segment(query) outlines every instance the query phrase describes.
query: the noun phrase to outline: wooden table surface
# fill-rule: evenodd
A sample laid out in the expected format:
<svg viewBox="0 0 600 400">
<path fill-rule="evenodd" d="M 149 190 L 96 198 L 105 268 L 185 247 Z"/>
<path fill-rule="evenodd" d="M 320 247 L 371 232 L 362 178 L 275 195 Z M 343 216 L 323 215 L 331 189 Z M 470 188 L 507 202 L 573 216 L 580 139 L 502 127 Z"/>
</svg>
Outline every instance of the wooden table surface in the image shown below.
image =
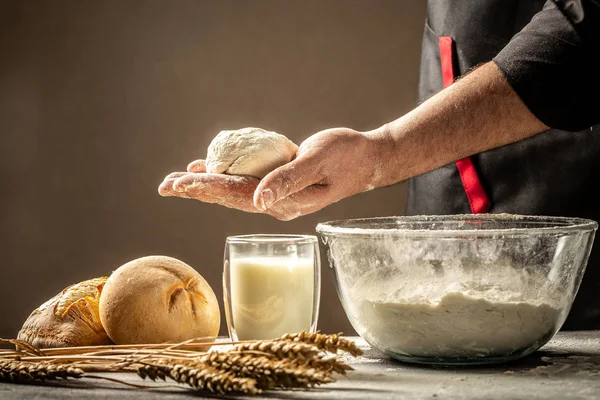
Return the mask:
<svg viewBox="0 0 600 400">
<path fill-rule="evenodd" d="M 364 356 L 356 358 L 348 357 L 343 359 L 355 368 L 347 377 L 340 376 L 335 383 L 304 391 L 275 391 L 256 396 L 228 396 L 232 398 L 306 399 L 503 399 L 568 399 L 595 400 L 600 399 L 600 331 L 584 331 L 580 332 L 559 332 L 550 342 L 537 352 L 525 358 L 508 364 L 484 367 L 427 367 L 396 362 L 372 349 L 361 338 L 353 338 L 365 351 Z M 158 384 L 152 389 L 133 389 L 118 383 L 81 379 L 83 380 L 51 385 L 24 385 L 0 383 L 0 399 L 118 399 L 156 399 L 215 398 L 206 393 L 193 392 L 188 389 L 175 387 L 171 384 Z M 110 375 L 133 383 L 142 383 L 141 379 L 132 374 L 114 374 Z"/>
</svg>

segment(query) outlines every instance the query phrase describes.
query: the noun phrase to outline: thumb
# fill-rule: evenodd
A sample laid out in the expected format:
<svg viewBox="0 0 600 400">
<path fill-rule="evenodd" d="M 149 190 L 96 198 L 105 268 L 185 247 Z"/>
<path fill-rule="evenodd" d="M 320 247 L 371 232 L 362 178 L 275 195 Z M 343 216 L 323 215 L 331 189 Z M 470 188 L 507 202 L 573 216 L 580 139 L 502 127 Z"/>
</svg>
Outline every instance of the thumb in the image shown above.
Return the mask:
<svg viewBox="0 0 600 400">
<path fill-rule="evenodd" d="M 254 192 L 253 201 L 256 208 L 263 211 L 267 210 L 275 203 L 314 184 L 318 183 L 321 179 L 318 169 L 314 162 L 311 163 L 308 159 L 295 159 L 289 163 L 285 164 L 271 172 L 262 179 Z"/>
</svg>

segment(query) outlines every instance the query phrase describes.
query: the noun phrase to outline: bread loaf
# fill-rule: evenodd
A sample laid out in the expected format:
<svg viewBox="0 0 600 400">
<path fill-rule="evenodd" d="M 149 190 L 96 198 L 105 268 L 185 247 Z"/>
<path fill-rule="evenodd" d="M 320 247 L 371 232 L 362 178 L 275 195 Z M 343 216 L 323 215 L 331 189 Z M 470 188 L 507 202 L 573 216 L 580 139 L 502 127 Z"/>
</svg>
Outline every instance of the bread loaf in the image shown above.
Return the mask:
<svg viewBox="0 0 600 400">
<path fill-rule="evenodd" d="M 117 344 L 131 344 L 177 342 L 199 337 L 210 337 L 213 341 L 218 334 L 220 323 L 220 312 L 217 299 L 211 287 L 199 273 L 187 264 L 177 259 L 165 256 L 148 256 L 133 260 L 121 266 L 113 272 L 106 283 L 100 302 L 100 319 L 110 338 Z"/>
<path fill-rule="evenodd" d="M 19 332 L 17 338 L 26 341 L 39 348 L 97 345 L 111 344 L 111 341 L 102 326 L 99 315 L 99 299 L 107 277 L 100 277 L 69 286 L 32 312 Z"/>
</svg>

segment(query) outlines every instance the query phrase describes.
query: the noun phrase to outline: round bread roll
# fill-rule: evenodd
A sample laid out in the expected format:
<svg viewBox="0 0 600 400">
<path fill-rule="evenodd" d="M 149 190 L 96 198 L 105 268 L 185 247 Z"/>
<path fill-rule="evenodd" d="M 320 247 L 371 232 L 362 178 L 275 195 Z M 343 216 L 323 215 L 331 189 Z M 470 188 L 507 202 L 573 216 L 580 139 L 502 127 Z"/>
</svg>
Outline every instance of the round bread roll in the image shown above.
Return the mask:
<svg viewBox="0 0 600 400">
<path fill-rule="evenodd" d="M 109 337 L 117 344 L 134 344 L 178 342 L 200 337 L 210 337 L 212 342 L 218 334 L 220 325 L 220 312 L 217 299 L 211 287 L 199 273 L 187 264 L 177 259 L 165 256 L 148 256 L 133 260 L 123 265 L 112 273 L 106 283 L 100 301 L 100 318 Z"/>
<path fill-rule="evenodd" d="M 68 347 L 112 344 L 100 321 L 98 305 L 101 293 L 107 277 L 98 277 L 69 286 L 33 311 L 27 319 L 18 334 L 17 339 L 25 341 L 39 348 Z"/>
<path fill-rule="evenodd" d="M 223 130 L 210 143 L 207 151 L 206 164 L 207 173 L 224 173 L 234 175 L 247 175 L 261 179 L 276 168 L 291 161 L 298 150 L 298 146 L 283 135 L 256 127 L 249 127 L 236 130 Z"/>
</svg>

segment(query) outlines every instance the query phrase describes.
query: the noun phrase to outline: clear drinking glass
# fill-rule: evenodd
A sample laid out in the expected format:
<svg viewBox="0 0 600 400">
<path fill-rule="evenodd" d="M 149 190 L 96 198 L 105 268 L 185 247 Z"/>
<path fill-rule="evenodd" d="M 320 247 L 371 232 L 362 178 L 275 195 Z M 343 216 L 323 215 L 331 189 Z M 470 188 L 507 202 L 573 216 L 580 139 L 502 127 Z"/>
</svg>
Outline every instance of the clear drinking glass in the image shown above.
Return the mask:
<svg viewBox="0 0 600 400">
<path fill-rule="evenodd" d="M 254 235 L 229 236 L 226 240 L 223 278 L 224 300 L 226 317 L 230 338 L 235 341 L 242 340 L 261 340 L 278 338 L 284 334 L 302 331 L 315 332 L 317 324 L 320 298 L 320 257 L 317 237 L 310 235 L 277 235 L 262 234 Z"/>
</svg>

